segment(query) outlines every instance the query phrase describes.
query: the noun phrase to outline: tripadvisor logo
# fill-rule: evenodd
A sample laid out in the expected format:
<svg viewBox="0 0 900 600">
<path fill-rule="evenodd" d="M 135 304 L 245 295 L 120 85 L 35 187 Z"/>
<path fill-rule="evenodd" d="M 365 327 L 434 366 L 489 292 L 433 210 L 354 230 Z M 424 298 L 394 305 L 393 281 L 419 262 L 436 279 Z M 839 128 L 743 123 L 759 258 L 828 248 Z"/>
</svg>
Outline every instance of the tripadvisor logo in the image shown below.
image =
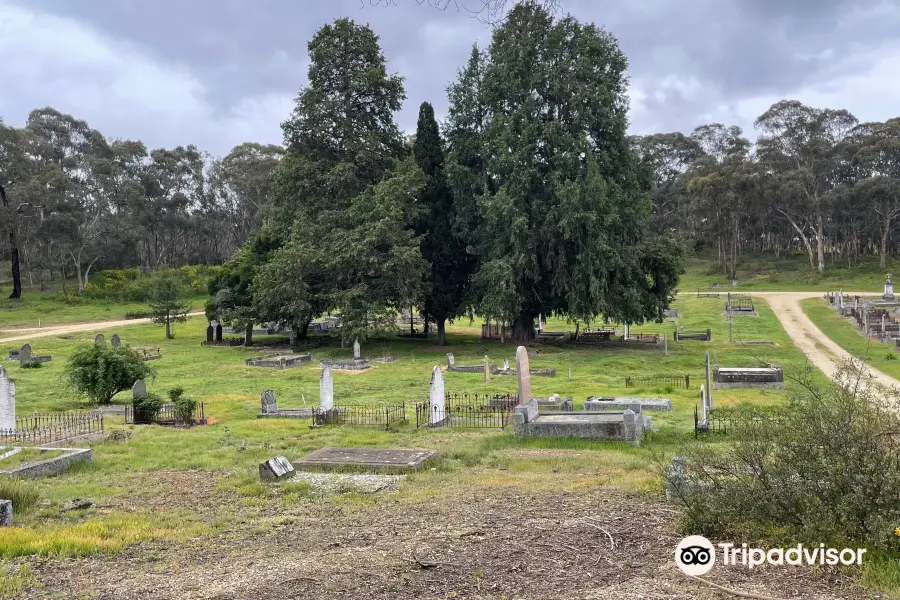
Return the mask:
<svg viewBox="0 0 900 600">
<path fill-rule="evenodd" d="M 817 546 L 806 546 L 801 544 L 788 548 L 774 548 L 767 550 L 751 548 L 744 544 L 739 547 L 732 543 L 720 543 L 716 546 L 721 552 L 721 564 L 728 566 L 743 566 L 750 569 L 766 564 L 773 565 L 809 566 L 820 565 L 860 565 L 864 554 L 867 550 L 863 548 L 856 549 L 846 548 L 842 549 L 826 548 L 824 543 Z M 688 536 L 679 542 L 675 550 L 675 560 L 678 567 L 687 575 L 698 576 L 708 573 L 716 563 L 716 547 L 704 536 Z"/>
</svg>

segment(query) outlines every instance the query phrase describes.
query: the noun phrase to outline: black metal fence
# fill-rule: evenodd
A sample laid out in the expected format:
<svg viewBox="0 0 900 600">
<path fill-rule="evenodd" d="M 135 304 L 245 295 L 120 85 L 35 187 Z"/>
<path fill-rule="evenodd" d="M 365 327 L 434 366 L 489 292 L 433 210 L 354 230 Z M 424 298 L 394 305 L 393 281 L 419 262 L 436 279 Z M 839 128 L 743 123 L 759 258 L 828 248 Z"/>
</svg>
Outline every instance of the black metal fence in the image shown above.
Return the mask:
<svg viewBox="0 0 900 600">
<path fill-rule="evenodd" d="M 720 298 L 720 293 L 717 289 L 709 288 L 707 289 L 698 289 L 697 294 L 697 298 Z"/>
<path fill-rule="evenodd" d="M 699 409 L 695 406 L 694 415 L 695 437 L 704 434 L 717 434 L 724 435 L 759 425 L 766 421 L 773 421 L 777 422 L 784 416 L 784 409 L 748 407 L 741 406 L 737 407 L 716 408 L 710 411 L 704 424 L 701 420 Z"/>
<path fill-rule="evenodd" d="M 200 402 L 196 406 L 192 414 L 184 414 L 172 403 L 162 405 L 159 410 L 145 409 L 141 408 L 135 409 L 133 405 L 125 406 L 125 423 L 138 425 L 143 424 L 154 424 L 163 426 L 188 427 L 195 425 L 207 425 L 204 403 Z"/>
<path fill-rule="evenodd" d="M 334 406 L 331 410 L 313 409 L 313 425 L 343 425 L 366 426 L 377 426 L 386 428 L 407 422 L 405 402 L 397 404 L 375 404 Z"/>
<path fill-rule="evenodd" d="M 625 388 L 651 387 L 666 387 L 690 389 L 690 375 L 655 375 L 657 376 L 625 377 Z"/>
<path fill-rule="evenodd" d="M 104 426 L 102 413 L 96 412 L 88 413 L 35 413 L 31 415 L 17 417 L 15 430 L 0 430 L 0 445 L 20 445 L 43 444 L 61 441 L 89 434 L 103 432 Z"/>
<path fill-rule="evenodd" d="M 512 413 L 519 400 L 517 394 L 459 393 L 449 393 L 445 393 L 445 403 L 443 409 L 437 406 L 431 407 L 429 403 L 420 403 L 415 405 L 416 419 L 416 427 L 496 428 L 505 429 L 509 424 Z"/>
</svg>

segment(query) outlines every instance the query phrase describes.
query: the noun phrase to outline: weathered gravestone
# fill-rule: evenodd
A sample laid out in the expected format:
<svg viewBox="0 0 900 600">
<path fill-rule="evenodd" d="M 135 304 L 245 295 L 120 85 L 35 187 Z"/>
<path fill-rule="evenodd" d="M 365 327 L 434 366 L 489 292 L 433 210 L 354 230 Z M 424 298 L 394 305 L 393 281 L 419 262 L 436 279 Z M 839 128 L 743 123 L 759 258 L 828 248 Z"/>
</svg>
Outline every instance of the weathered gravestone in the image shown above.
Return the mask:
<svg viewBox="0 0 900 600">
<path fill-rule="evenodd" d="M 353 350 L 353 357 L 356 361 L 357 360 L 361 358 L 361 352 L 360 345 L 358 341 L 358 339 L 356 339 L 355 341 L 354 339 Z"/>
<path fill-rule="evenodd" d="M 32 359 L 32 350 L 30 344 L 26 343 L 20 348 L 19 355 L 20 367 L 30 363 Z"/>
<path fill-rule="evenodd" d="M 433 366 L 430 390 L 430 417 L 429 424 L 435 426 L 441 423 L 445 418 L 446 409 L 445 404 L 445 391 L 443 378 L 440 366 Z"/>
<path fill-rule="evenodd" d="M 0 366 L 0 431 L 12 431 L 16 429 L 15 410 L 15 382 L 9 378 L 7 371 L 3 366 Z"/>
<path fill-rule="evenodd" d="M 113 348 L 117 348 L 121 346 L 121 340 L 118 334 L 114 334 L 111 338 L 111 345 Z"/>
<path fill-rule="evenodd" d="M 12 501 L 3 499 L 4 500 L 0 500 L 0 527 L 5 526 L 13 526 L 13 512 Z"/>
<path fill-rule="evenodd" d="M 712 381 L 712 371 L 710 361 L 710 356 L 709 352 L 706 352 L 705 378 L 706 402 L 707 413 L 712 409 L 713 405 L 712 388 L 713 390 Z"/>
<path fill-rule="evenodd" d="M 206 331 L 206 343 L 208 344 L 212 344 L 214 340 L 214 329 L 210 323 L 207 328 Z"/>
<path fill-rule="evenodd" d="M 288 460 L 283 456 L 277 456 L 264 462 L 259 465 L 259 473 L 261 479 L 269 481 L 275 481 L 287 478 L 293 476 L 295 472 L 294 468 Z"/>
<path fill-rule="evenodd" d="M 133 385 L 132 390 L 133 398 L 146 398 L 148 395 L 145 379 L 138 379 Z"/>
<path fill-rule="evenodd" d="M 509 371 L 509 363 L 508 359 L 504 359 L 503 364 L 503 370 L 505 371 Z"/>
<path fill-rule="evenodd" d="M 320 408 L 322 412 L 326 413 L 334 409 L 333 380 L 331 370 L 327 365 L 322 370 L 320 378 Z"/>
<path fill-rule="evenodd" d="M 215 341 L 218 342 L 222 342 L 222 326 L 220 322 L 216 325 L 215 332 Z"/>
<path fill-rule="evenodd" d="M 451 368 L 455 366 L 455 358 L 453 353 L 449 353 L 446 355 L 447 357 L 448 368 Z"/>
<path fill-rule="evenodd" d="M 274 392 L 271 390 L 265 390 L 261 396 L 261 413 L 265 415 L 276 414 L 278 413 L 278 408 L 276 398 Z"/>
<path fill-rule="evenodd" d="M 519 346 L 516 351 L 516 367 L 519 399 L 519 403 L 523 404 L 531 401 L 530 369 L 527 351 L 524 346 Z"/>
<path fill-rule="evenodd" d="M 489 359 L 487 355 L 485 355 L 484 360 L 484 381 L 489 383 L 490 379 L 490 370 Z"/>
<path fill-rule="evenodd" d="M 94 343 L 98 345 L 103 345 L 105 342 L 105 338 L 103 334 L 97 334 L 94 339 Z"/>
</svg>

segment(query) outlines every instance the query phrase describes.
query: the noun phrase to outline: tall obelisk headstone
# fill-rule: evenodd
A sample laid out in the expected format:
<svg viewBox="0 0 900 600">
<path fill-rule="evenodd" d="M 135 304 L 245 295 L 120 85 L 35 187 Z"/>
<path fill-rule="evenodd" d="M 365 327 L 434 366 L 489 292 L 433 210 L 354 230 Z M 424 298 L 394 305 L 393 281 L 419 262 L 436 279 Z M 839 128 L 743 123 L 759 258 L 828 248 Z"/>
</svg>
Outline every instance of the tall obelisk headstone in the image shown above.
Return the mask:
<svg viewBox="0 0 900 600">
<path fill-rule="evenodd" d="M 530 372 L 529 360 L 526 348 L 523 346 L 519 346 L 516 351 L 516 370 L 518 386 L 519 402 L 521 404 L 528 403 L 531 399 Z"/>
<path fill-rule="evenodd" d="M 429 424 L 433 426 L 442 422 L 446 417 L 445 390 L 443 378 L 440 366 L 434 366 L 432 372 L 430 391 L 430 413 Z"/>
<path fill-rule="evenodd" d="M 334 407 L 333 382 L 332 374 L 329 367 L 325 366 L 322 370 L 320 377 L 320 408 L 323 413 L 331 411 Z"/>
<path fill-rule="evenodd" d="M 4 367 L 0 365 L 0 431 L 13 431 L 16 429 L 15 411 L 15 382 L 9 378 L 8 373 Z"/>
<path fill-rule="evenodd" d="M 707 409 L 710 410 L 712 409 L 713 398 L 712 391 L 712 377 L 709 352 L 707 350 L 706 354 L 705 379 L 706 383 L 706 387 Z"/>
</svg>

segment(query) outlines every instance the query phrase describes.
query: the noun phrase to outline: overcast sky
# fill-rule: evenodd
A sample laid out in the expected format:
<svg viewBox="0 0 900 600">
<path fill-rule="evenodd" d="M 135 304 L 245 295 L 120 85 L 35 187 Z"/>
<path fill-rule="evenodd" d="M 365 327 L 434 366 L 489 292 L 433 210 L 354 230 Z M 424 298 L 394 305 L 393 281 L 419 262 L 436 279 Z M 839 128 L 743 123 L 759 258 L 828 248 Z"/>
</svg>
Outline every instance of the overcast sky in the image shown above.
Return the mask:
<svg viewBox="0 0 900 600">
<path fill-rule="evenodd" d="M 439 116 L 446 112 L 446 86 L 466 59 L 473 41 L 485 46 L 490 38 L 490 27 L 453 8 L 440 12 L 411 0 L 388 0 L 389 7 L 372 7 L 369 0 L 0 0 L 0 116 L 9 124 L 22 126 L 30 110 L 48 105 L 83 119 L 109 137 L 140 139 L 152 147 L 194 144 L 218 156 L 244 141 L 281 143 L 280 127 L 307 75 L 307 42 L 318 27 L 342 15 L 367 23 L 380 35 L 389 70 L 404 75 L 408 99 L 397 119 L 402 128 L 413 132 L 419 103 L 432 101 Z M 563 0 L 564 10 L 613 31 L 630 61 L 632 133 L 681 130 L 687 132 L 700 124 L 716 121 L 742 126 L 752 137 L 752 120 L 779 98 L 795 98 L 811 105 L 850 109 L 860 120 L 881 120 L 900 115 L 900 0 L 881 2 L 862 0 Z M 456 0 L 473 8 L 483 0 Z"/>
</svg>

